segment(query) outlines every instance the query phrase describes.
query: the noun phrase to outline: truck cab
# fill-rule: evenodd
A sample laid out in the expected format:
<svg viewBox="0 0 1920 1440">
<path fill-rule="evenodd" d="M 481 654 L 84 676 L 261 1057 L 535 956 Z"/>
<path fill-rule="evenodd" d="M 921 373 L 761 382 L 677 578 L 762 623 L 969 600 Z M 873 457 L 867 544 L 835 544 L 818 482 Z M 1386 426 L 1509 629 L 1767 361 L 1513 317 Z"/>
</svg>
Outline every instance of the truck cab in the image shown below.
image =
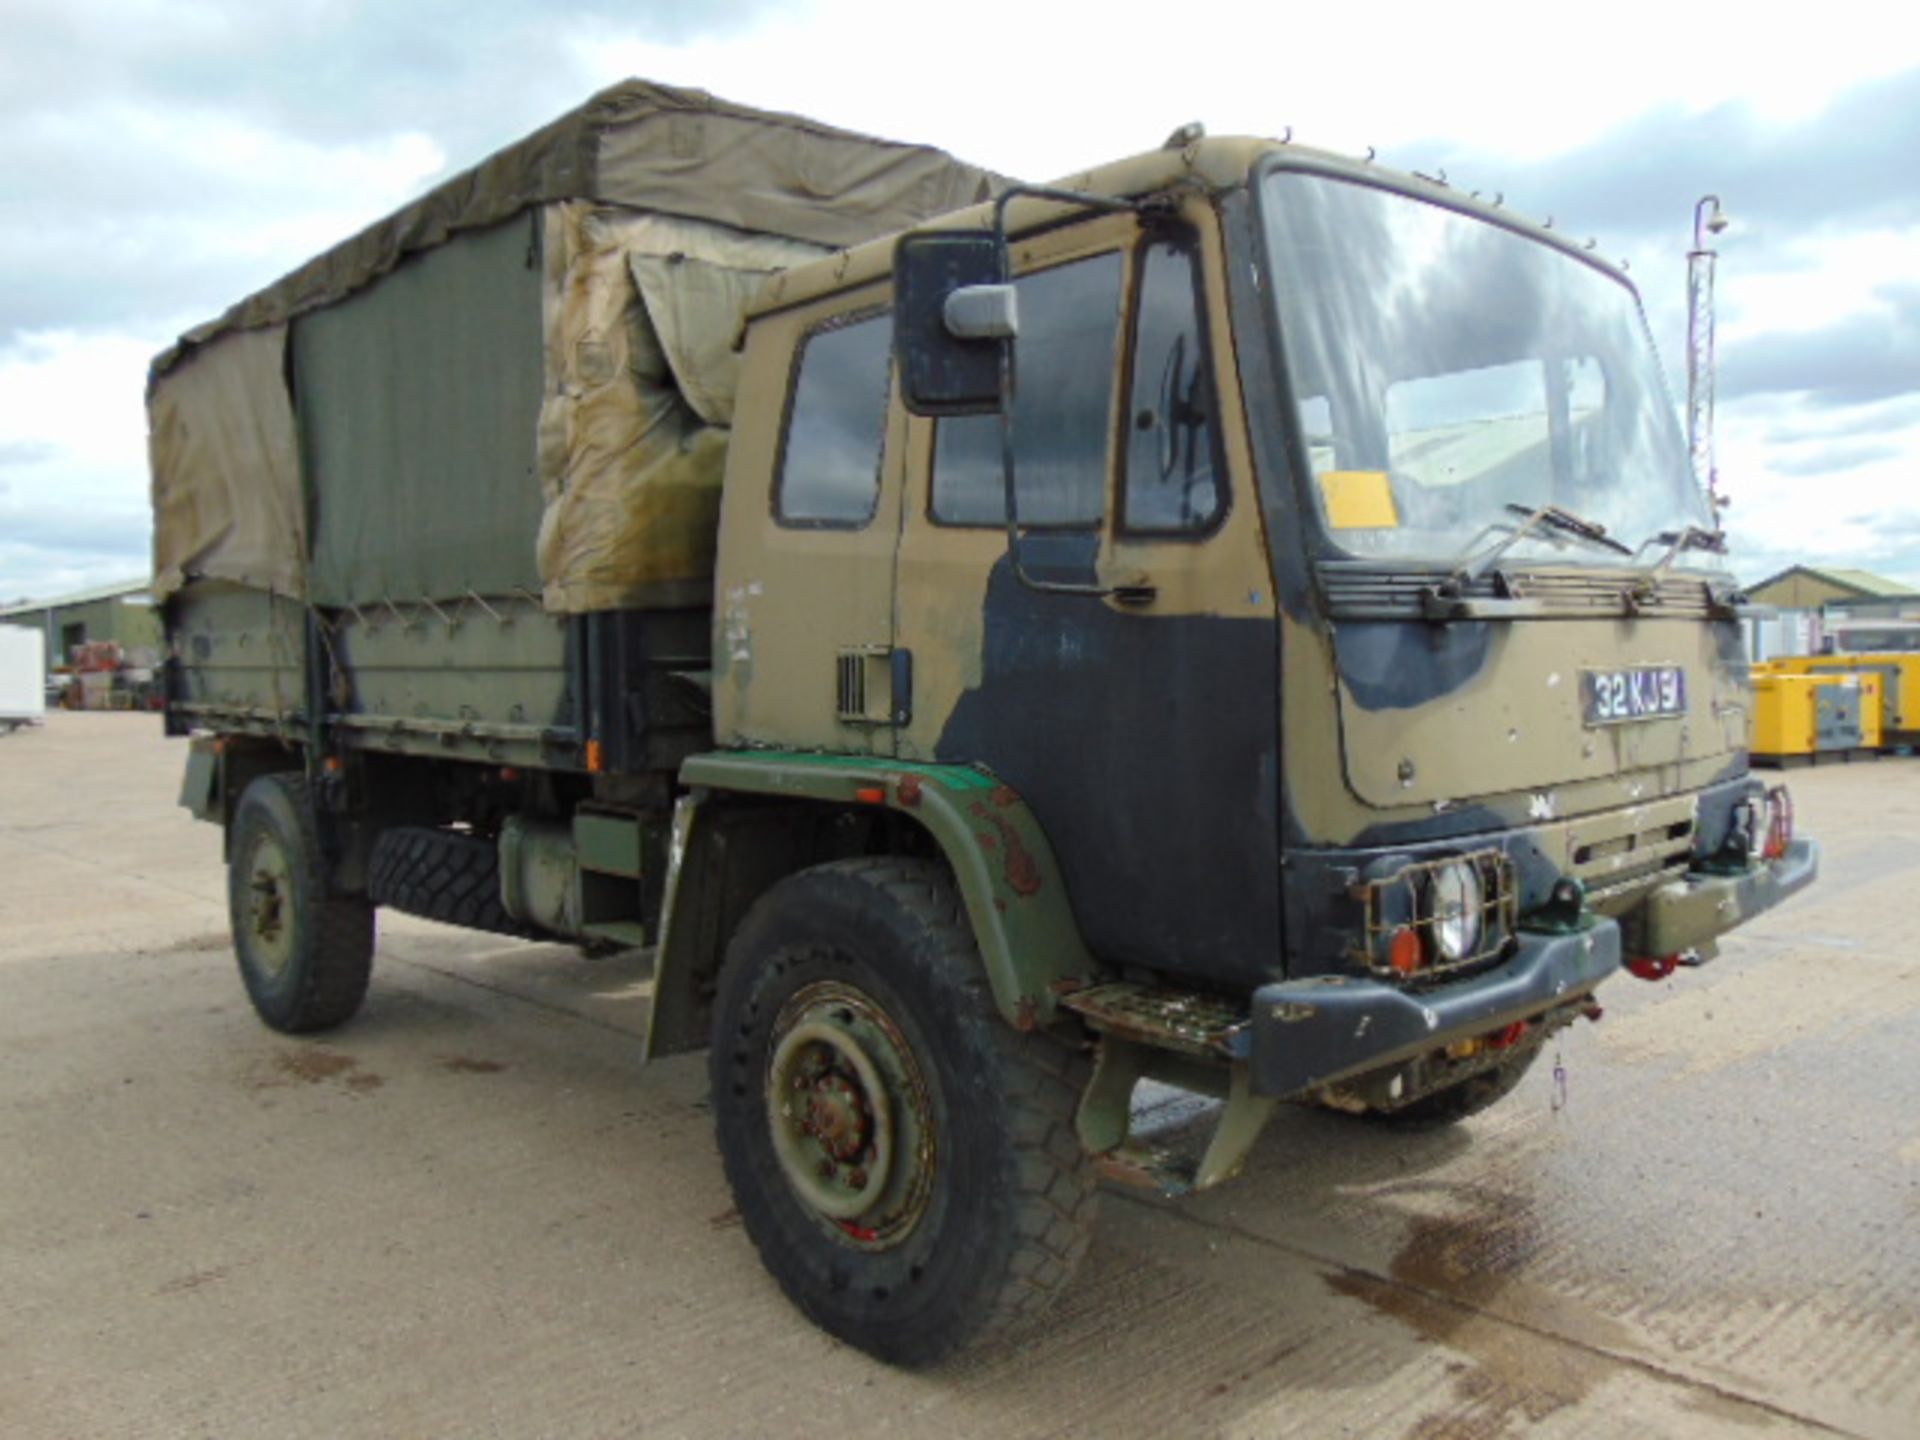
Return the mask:
<svg viewBox="0 0 1920 1440">
<path fill-rule="evenodd" d="M 741 404 L 777 423 L 734 444 L 721 519 L 714 683 L 716 739 L 745 753 L 798 749 L 983 772 L 1016 797 L 1046 839 L 1083 956 L 1048 971 L 1047 997 L 1101 1031 L 1178 1032 L 1191 1009 L 1222 1003 L 1213 1051 L 1252 1070 L 1250 1090 L 1389 1114 L 1451 1108 L 1520 1070 L 1623 962 L 1658 973 L 1711 954 L 1716 935 L 1812 879 L 1815 847 L 1791 836 L 1790 806 L 1747 774 L 1748 684 L 1732 581 L 1631 288 L 1622 274 L 1556 235 L 1437 184 L 1285 145 L 1201 139 L 1081 177 L 1087 209 L 1059 191 L 979 209 L 944 228 L 987 232 L 1001 220 L 1019 324 L 1010 414 L 918 413 L 893 336 L 894 245 L 884 242 L 774 281 L 747 327 Z M 1001 421 L 1011 428 L 1011 498 L 1001 462 Z"/>
</svg>

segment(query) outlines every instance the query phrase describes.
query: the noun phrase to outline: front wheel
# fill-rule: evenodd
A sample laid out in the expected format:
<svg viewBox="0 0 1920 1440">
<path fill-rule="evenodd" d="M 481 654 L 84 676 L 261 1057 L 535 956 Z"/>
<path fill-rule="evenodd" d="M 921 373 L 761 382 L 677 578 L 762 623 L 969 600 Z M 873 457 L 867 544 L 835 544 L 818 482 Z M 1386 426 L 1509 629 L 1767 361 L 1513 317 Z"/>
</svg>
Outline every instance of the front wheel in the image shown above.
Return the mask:
<svg viewBox="0 0 1920 1440">
<path fill-rule="evenodd" d="M 229 908 L 236 957 L 249 998 L 263 1022 L 286 1033 L 307 1033 L 341 1024 L 357 1011 L 368 985 L 375 940 L 373 905 L 363 897 L 333 892 L 306 781 L 297 774 L 271 774 L 257 778 L 246 788 L 236 809 L 229 849 Z"/>
<path fill-rule="evenodd" d="M 1095 1203 L 1095 1177 L 1072 1126 L 1087 1066 L 1083 1054 L 1046 1035 L 1016 1033 L 996 1013 L 961 903 L 945 870 L 933 863 L 882 858 L 834 862 L 776 884 L 751 910 L 730 945 L 719 986 L 710 1063 L 719 1146 L 737 1207 L 764 1263 L 797 1307 L 828 1332 L 892 1364 L 925 1365 L 1037 1314 L 1064 1288 L 1088 1245 Z"/>
</svg>

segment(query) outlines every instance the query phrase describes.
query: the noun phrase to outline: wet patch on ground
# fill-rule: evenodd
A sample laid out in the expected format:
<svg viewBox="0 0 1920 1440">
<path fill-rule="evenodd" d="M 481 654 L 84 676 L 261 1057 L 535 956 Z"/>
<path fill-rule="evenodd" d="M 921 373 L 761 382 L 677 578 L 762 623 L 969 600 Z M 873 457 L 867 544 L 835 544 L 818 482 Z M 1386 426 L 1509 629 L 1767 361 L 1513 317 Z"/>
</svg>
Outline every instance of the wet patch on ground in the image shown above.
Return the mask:
<svg viewBox="0 0 1920 1440">
<path fill-rule="evenodd" d="M 247 1083 L 251 1090 L 264 1091 L 301 1085 L 320 1085 L 332 1082 L 351 1093 L 366 1093 L 382 1087 L 385 1082 L 382 1076 L 360 1068 L 359 1060 L 336 1051 L 315 1047 L 276 1053 L 250 1073 Z"/>
<path fill-rule="evenodd" d="M 472 1058 L 461 1056 L 450 1056 L 440 1059 L 441 1068 L 454 1073 L 473 1074 L 495 1074 L 504 1071 L 507 1067 L 504 1063 L 486 1059 Z"/>
<path fill-rule="evenodd" d="M 1466 1358 L 1453 1374 L 1456 1405 L 1422 1418 L 1410 1433 L 1422 1440 L 1480 1440 L 1539 1422 L 1580 1401 L 1619 1370 L 1619 1363 L 1568 1344 L 1545 1344 L 1529 1330 L 1486 1313 L 1490 1304 L 1506 1296 L 1540 1245 L 1523 1208 L 1502 1209 L 1489 1204 L 1457 1217 L 1415 1217 L 1385 1279 L 1351 1270 L 1329 1276 L 1327 1284 L 1338 1293 L 1354 1298 Z"/>
</svg>

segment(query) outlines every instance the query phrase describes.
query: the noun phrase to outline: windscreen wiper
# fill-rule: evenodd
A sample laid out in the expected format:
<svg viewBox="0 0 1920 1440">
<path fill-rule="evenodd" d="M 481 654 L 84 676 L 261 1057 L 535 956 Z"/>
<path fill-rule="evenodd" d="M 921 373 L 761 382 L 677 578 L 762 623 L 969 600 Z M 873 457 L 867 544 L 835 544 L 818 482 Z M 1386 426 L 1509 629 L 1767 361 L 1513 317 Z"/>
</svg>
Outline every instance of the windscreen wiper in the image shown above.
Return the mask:
<svg viewBox="0 0 1920 1440">
<path fill-rule="evenodd" d="M 1674 531 L 1659 532 L 1645 540 L 1634 553 L 1636 558 L 1653 545 L 1666 545 L 1665 549 L 1658 561 L 1640 575 L 1625 593 L 1624 598 L 1630 610 L 1636 610 L 1658 599 L 1663 578 L 1680 555 L 1694 549 L 1725 555 L 1727 546 L 1724 532 L 1694 525 L 1689 523 Z M 1708 589 L 1710 605 L 1729 613 L 1733 612 L 1737 594 L 1721 595 L 1710 585 Z"/>
<path fill-rule="evenodd" d="M 1723 531 L 1687 524 L 1677 530 L 1656 533 L 1643 542 L 1634 553 L 1635 557 L 1656 544 L 1667 547 L 1651 568 L 1650 575 L 1656 577 L 1672 565 L 1682 553 L 1695 549 L 1725 555 L 1727 547 L 1726 537 Z"/>
<path fill-rule="evenodd" d="M 1538 529 L 1547 526 L 1631 557 L 1637 552 L 1608 534 L 1605 526 L 1577 515 L 1556 505 L 1546 505 L 1534 508 L 1509 502 L 1505 509 L 1522 517 L 1522 522 L 1475 560 L 1463 561 L 1448 578 L 1448 584 L 1457 594 L 1485 576 L 1508 550 Z"/>
</svg>

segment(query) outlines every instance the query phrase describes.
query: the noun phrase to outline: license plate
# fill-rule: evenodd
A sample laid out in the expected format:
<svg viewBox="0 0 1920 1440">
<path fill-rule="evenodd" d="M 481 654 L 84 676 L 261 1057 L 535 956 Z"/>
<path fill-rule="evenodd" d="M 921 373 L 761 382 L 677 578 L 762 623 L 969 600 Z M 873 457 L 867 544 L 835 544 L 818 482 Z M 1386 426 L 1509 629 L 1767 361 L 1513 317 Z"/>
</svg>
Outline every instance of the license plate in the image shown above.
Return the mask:
<svg viewBox="0 0 1920 1440">
<path fill-rule="evenodd" d="M 1584 724 L 1594 726 L 1680 716 L 1686 714 L 1687 704 L 1684 667 L 1674 666 L 1642 666 L 1617 669 L 1590 669 L 1581 671 L 1581 690 Z"/>
</svg>

